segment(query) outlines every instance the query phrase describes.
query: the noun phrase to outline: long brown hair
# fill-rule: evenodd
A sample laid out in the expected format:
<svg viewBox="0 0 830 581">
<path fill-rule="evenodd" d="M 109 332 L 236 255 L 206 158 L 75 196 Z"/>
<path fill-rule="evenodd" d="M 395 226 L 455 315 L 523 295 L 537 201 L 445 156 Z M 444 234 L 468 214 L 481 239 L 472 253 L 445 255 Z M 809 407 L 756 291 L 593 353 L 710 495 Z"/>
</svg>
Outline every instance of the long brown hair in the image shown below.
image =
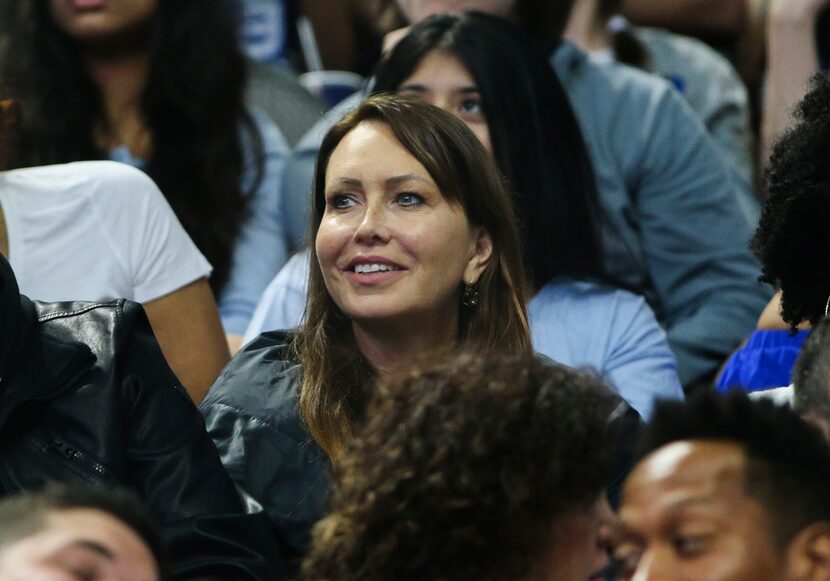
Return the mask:
<svg viewBox="0 0 830 581">
<path fill-rule="evenodd" d="M 475 308 L 461 307 L 462 282 L 459 283 L 459 340 L 468 348 L 515 350 L 530 350 L 530 340 L 525 308 L 525 280 L 518 231 L 510 193 L 492 158 L 465 124 L 447 112 L 414 98 L 395 95 L 376 95 L 370 97 L 357 109 L 347 115 L 328 132 L 321 146 L 315 171 L 310 234 L 313 242 L 325 211 L 325 177 L 330 156 L 342 139 L 360 124 L 369 121 L 382 122 L 390 128 L 398 140 L 427 170 L 446 199 L 461 206 L 471 224 L 486 229 L 493 243 L 493 253 L 477 284 L 479 303 Z M 365 408 L 367 391 L 374 381 L 374 372 L 357 348 L 350 320 L 335 304 L 325 285 L 317 257 L 310 262 L 308 296 L 304 323 L 295 336 L 292 349 L 305 371 L 298 405 L 307 428 L 319 445 L 332 459 L 338 456 Z"/>
</svg>

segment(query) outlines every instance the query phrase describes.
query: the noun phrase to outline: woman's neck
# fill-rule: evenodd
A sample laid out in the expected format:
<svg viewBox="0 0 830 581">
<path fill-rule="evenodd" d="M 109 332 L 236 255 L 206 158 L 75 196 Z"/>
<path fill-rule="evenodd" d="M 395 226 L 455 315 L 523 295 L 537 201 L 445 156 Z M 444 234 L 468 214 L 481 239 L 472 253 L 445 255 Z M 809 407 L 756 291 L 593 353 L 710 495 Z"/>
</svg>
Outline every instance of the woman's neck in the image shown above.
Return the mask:
<svg viewBox="0 0 830 581">
<path fill-rule="evenodd" d="M 602 20 L 598 11 L 598 0 L 578 0 L 574 7 L 565 30 L 564 37 L 584 49 L 591 52 L 604 50 L 610 47 L 610 41 L 605 24 Z"/>
<path fill-rule="evenodd" d="M 356 322 L 352 324 L 358 348 L 371 366 L 383 380 L 396 379 L 411 369 L 415 364 L 429 361 L 445 354 L 453 348 L 457 341 L 457 318 L 454 317 L 426 325 L 422 320 L 415 326 L 365 325 Z"/>
<path fill-rule="evenodd" d="M 99 88 L 103 101 L 105 118 L 96 130 L 96 140 L 102 149 L 108 150 L 125 144 L 134 156 L 142 158 L 149 157 L 151 146 L 151 137 L 144 121 L 141 108 L 141 97 L 147 81 L 149 66 L 149 56 L 142 50 L 132 52 L 100 53 L 87 53 L 86 58 L 86 66 L 92 80 Z"/>
</svg>

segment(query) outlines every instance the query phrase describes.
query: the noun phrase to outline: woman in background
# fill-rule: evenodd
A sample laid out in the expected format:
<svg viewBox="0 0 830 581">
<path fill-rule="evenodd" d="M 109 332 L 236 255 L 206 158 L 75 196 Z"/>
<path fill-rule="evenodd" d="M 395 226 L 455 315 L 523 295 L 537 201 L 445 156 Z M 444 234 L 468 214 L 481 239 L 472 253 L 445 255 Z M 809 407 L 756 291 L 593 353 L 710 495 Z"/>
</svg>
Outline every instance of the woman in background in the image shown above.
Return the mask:
<svg viewBox="0 0 830 581">
<path fill-rule="evenodd" d="M 0 53 L 0 94 L 19 98 L 23 104 L 19 144 L 14 158 L 17 168 L 107 158 L 140 167 L 158 184 L 190 237 L 214 268 L 210 283 L 217 296 L 224 326 L 232 345 L 243 332 L 260 293 L 285 260 L 278 185 L 287 148 L 278 130 L 262 115 L 253 115 L 243 106 L 246 66 L 237 42 L 235 5 L 224 0 L 131 0 L 76 3 L 70 0 L 1 0 L 0 33 L 4 39 Z"/>
</svg>

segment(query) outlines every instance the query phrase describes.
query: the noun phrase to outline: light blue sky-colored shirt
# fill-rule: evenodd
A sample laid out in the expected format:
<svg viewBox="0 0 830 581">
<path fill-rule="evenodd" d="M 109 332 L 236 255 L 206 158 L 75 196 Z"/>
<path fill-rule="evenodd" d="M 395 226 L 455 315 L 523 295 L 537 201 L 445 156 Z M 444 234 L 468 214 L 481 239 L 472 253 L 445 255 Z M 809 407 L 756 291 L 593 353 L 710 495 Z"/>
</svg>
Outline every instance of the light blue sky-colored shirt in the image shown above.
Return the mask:
<svg viewBox="0 0 830 581">
<path fill-rule="evenodd" d="M 646 421 L 650 416 L 655 402 L 659 399 L 683 399 L 683 392 L 677 375 L 675 360 L 666 340 L 666 336 L 644 298 L 622 290 L 613 289 L 586 282 L 563 280 L 547 284 L 530 302 L 528 308 L 533 344 L 536 351 L 562 364 L 577 368 L 591 369 L 603 377 Z M 267 288 L 245 334 L 244 344 L 265 331 L 294 328 L 301 323 L 305 307 L 308 272 L 308 252 L 301 252 L 294 255 Z"/>
</svg>

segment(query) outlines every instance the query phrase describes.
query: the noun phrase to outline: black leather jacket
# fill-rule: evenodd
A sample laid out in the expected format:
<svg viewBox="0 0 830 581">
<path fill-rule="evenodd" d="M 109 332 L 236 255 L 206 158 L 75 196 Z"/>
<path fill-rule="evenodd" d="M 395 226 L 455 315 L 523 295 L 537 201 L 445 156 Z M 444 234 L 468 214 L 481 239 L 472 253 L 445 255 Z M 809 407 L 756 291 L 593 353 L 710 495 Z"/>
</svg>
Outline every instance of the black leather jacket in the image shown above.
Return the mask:
<svg viewBox="0 0 830 581">
<path fill-rule="evenodd" d="M 141 306 L 122 300 L 105 303 L 36 303 L 19 295 L 7 264 L 0 256 L 0 477 L 0 496 L 34 488 L 51 481 L 68 481 L 103 487 L 125 486 L 135 492 L 158 522 L 170 549 L 175 579 L 280 579 L 282 571 L 277 547 L 267 520 L 262 513 L 246 514 L 242 500 L 221 465 L 217 452 L 204 430 L 202 418 L 164 360 Z"/>
</svg>

